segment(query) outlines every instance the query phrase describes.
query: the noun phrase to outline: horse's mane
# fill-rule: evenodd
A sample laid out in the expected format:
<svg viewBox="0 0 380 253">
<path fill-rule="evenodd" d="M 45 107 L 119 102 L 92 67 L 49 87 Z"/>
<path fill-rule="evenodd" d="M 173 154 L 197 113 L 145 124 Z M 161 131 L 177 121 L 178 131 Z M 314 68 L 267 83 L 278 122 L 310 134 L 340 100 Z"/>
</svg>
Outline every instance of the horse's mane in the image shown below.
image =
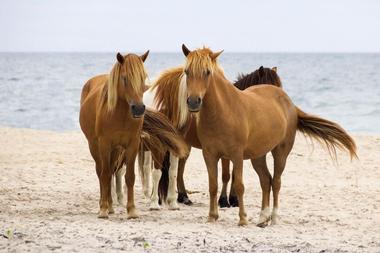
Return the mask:
<svg viewBox="0 0 380 253">
<path fill-rule="evenodd" d="M 260 84 L 270 84 L 274 85 L 278 87 L 282 87 L 282 84 L 280 78 L 277 74 L 275 70 L 261 66 L 260 68 L 249 74 L 239 74 L 238 77 L 237 81 L 235 81 L 234 86 L 241 90 L 243 90 L 249 87 Z"/>
<path fill-rule="evenodd" d="M 183 67 L 175 67 L 167 70 L 163 72 L 153 84 L 151 89 L 155 89 L 156 91 L 154 98 L 154 102 L 157 109 L 168 117 L 171 122 L 177 129 L 181 129 L 186 123 L 188 119 L 189 114 L 184 112 L 187 112 L 186 102 L 183 98 L 186 96 L 182 93 L 186 91 L 186 87 L 183 82 L 185 76 L 183 71 Z M 181 107 L 185 107 L 184 109 Z"/>
<path fill-rule="evenodd" d="M 187 57 L 185 68 L 188 74 L 189 74 L 194 77 L 203 78 L 206 73 L 204 72 L 208 70 L 212 73 L 211 74 L 215 71 L 219 71 L 223 73 L 222 69 L 218 64 L 216 60 L 211 58 L 213 51 L 207 47 L 203 47 L 203 48 L 192 51 Z"/>
<path fill-rule="evenodd" d="M 140 57 L 134 54 L 129 54 L 124 57 L 124 61 L 123 65 L 118 62 L 115 63 L 109 75 L 109 78 L 107 86 L 107 97 L 107 102 L 108 110 L 111 111 L 116 107 L 118 98 L 118 87 L 121 80 L 120 76 L 124 69 L 125 76 L 129 85 L 131 85 L 134 91 L 137 92 L 143 91 L 146 78 L 147 78 L 147 73 L 144 67 L 143 62 Z"/>
</svg>

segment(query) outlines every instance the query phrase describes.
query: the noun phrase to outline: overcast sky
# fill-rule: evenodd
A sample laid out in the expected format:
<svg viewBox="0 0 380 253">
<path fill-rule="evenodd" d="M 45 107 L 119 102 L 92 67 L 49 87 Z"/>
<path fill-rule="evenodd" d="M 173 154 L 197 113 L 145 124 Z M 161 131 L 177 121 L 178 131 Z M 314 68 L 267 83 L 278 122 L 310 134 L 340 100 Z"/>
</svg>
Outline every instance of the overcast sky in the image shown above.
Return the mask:
<svg viewBox="0 0 380 253">
<path fill-rule="evenodd" d="M 266 0 L 255 1 L 223 0 L 212 1 L 200 0 L 177 1 L 157 0 L 148 1 L 142 0 L 125 1 L 71 0 L 0 0 L 0 51 L 89 51 L 93 52 L 140 51 L 150 49 L 154 52 L 179 52 L 183 42 L 191 48 L 207 45 L 215 49 L 224 49 L 228 52 L 380 52 L 380 0 L 320 0 L 316 1 L 306 0 L 280 0 L 276 1 Z"/>
</svg>

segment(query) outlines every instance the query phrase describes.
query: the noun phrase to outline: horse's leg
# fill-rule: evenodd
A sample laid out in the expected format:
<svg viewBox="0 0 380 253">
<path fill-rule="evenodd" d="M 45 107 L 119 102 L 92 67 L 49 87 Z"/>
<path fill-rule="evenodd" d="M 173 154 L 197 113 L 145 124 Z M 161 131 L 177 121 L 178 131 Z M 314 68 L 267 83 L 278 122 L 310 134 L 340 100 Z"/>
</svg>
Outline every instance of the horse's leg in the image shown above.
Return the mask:
<svg viewBox="0 0 380 253">
<path fill-rule="evenodd" d="M 240 219 L 238 225 L 242 226 L 243 225 L 247 225 L 248 223 L 247 216 L 244 205 L 244 193 L 243 174 L 243 156 L 236 158 L 233 160 L 233 167 L 234 183 L 234 187 L 238 198 L 239 206 L 239 217 Z"/>
<path fill-rule="evenodd" d="M 238 207 L 239 205 L 239 203 L 236 192 L 235 193 L 234 183 L 235 179 L 234 181 L 234 175 L 232 174 L 230 190 L 229 199 L 230 206 L 234 207 Z"/>
<path fill-rule="evenodd" d="M 102 169 L 101 162 L 99 156 L 99 149 L 98 144 L 95 140 L 95 142 L 89 142 L 89 146 L 90 152 L 95 162 L 96 172 L 98 178 L 99 184 L 100 193 L 99 202 L 99 206 L 100 206 L 102 194 L 101 179 L 101 173 Z"/>
<path fill-rule="evenodd" d="M 100 209 L 99 213 L 98 218 L 108 218 L 110 203 L 112 208 L 111 185 L 111 181 L 113 172 L 111 169 L 111 144 L 104 140 L 99 140 L 99 152 L 101 164 L 100 179 L 101 198 L 100 199 Z"/>
<path fill-rule="evenodd" d="M 187 194 L 184 182 L 184 171 L 186 162 L 188 158 L 189 157 L 187 157 L 179 159 L 178 166 L 177 188 L 178 190 L 178 197 L 177 199 L 179 203 L 182 203 L 186 205 L 191 205 L 193 204 L 191 200 L 189 198 Z"/>
<path fill-rule="evenodd" d="M 227 198 L 227 186 L 230 179 L 229 162 L 229 160 L 223 158 L 221 159 L 222 165 L 222 182 L 223 182 L 221 194 L 218 201 L 219 205 L 221 208 L 226 207 L 230 207 L 230 205 Z"/>
<path fill-rule="evenodd" d="M 122 181 L 124 176 L 126 172 L 126 169 L 123 163 L 122 166 L 117 170 L 115 174 L 116 188 L 117 202 L 118 200 L 119 205 L 123 206 L 125 203 L 123 190 L 123 186 Z"/>
<path fill-rule="evenodd" d="M 179 210 L 179 209 L 176 196 L 177 182 L 178 161 L 179 159 L 171 153 L 170 152 L 170 158 L 169 177 L 169 181 L 168 192 L 167 201 L 170 210 Z"/>
<path fill-rule="evenodd" d="M 138 215 L 135 207 L 134 198 L 134 193 L 135 173 L 134 166 L 138 148 L 137 146 L 136 148 L 127 153 L 126 157 L 128 158 L 126 163 L 127 163 L 126 173 L 125 175 L 125 179 L 127 187 L 127 218 L 129 219 L 134 218 L 138 218 Z"/>
<path fill-rule="evenodd" d="M 273 202 L 272 219 L 271 224 L 273 225 L 278 224 L 279 220 L 278 211 L 279 193 L 281 186 L 281 176 L 284 170 L 286 163 L 287 158 L 292 148 L 294 143 L 295 133 L 283 143 L 275 147 L 272 151 L 273 158 L 274 160 L 274 172 L 272 185 L 273 193 Z"/>
<path fill-rule="evenodd" d="M 159 200 L 158 189 L 159 183 L 162 173 L 161 169 L 158 169 L 154 168 L 152 173 L 153 183 L 151 199 L 149 210 L 158 210 L 160 209 Z"/>
<path fill-rule="evenodd" d="M 218 185 L 218 171 L 217 166 L 218 158 L 214 155 L 212 153 L 208 152 L 204 149 L 202 150 L 204 159 L 207 167 L 208 172 L 209 184 L 210 204 L 208 222 L 215 222 L 218 218 L 219 217 L 218 212 L 217 197 Z"/>
<path fill-rule="evenodd" d="M 269 204 L 270 202 L 270 195 L 272 178 L 270 173 L 267 167 L 266 159 L 266 155 L 263 156 L 254 160 L 252 158 L 251 161 L 252 165 L 259 177 L 262 191 L 262 202 L 260 216 L 258 221 L 257 226 L 262 227 L 263 227 L 267 226 L 269 221 L 271 217 Z"/>
<path fill-rule="evenodd" d="M 151 181 L 152 163 L 152 156 L 151 151 L 144 151 L 143 169 L 144 177 L 144 183 L 143 181 L 144 189 L 144 193 L 145 197 L 150 197 L 151 193 L 152 193 L 151 186 Z"/>
</svg>

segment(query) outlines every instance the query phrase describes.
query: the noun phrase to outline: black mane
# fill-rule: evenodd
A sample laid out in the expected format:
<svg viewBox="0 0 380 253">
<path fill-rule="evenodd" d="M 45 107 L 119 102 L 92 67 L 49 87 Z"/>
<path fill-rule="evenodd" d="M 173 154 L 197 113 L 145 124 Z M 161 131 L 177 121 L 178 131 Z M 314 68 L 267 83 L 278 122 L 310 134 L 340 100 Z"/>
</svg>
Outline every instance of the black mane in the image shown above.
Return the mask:
<svg viewBox="0 0 380 253">
<path fill-rule="evenodd" d="M 235 81 L 234 86 L 241 90 L 243 90 L 247 88 L 255 85 L 264 84 L 271 84 L 278 87 L 282 87 L 282 84 L 280 79 L 275 70 L 261 66 L 260 68 L 249 74 L 239 74 L 238 77 L 237 81 Z"/>
</svg>

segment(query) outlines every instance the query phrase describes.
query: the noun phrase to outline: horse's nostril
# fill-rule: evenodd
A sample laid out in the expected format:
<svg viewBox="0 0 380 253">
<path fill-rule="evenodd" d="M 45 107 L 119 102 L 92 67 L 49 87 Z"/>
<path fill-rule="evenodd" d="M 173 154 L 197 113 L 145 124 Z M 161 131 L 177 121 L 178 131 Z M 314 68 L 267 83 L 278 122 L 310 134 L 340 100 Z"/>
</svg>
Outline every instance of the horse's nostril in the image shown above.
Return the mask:
<svg viewBox="0 0 380 253">
<path fill-rule="evenodd" d="M 187 99 L 187 103 L 190 104 L 190 100 L 191 101 L 189 96 Z"/>
<path fill-rule="evenodd" d="M 136 107 L 136 105 L 132 105 L 131 108 L 134 110 Z"/>
<path fill-rule="evenodd" d="M 197 103 L 200 104 L 201 102 L 201 98 L 199 96 L 197 99 Z"/>
</svg>

